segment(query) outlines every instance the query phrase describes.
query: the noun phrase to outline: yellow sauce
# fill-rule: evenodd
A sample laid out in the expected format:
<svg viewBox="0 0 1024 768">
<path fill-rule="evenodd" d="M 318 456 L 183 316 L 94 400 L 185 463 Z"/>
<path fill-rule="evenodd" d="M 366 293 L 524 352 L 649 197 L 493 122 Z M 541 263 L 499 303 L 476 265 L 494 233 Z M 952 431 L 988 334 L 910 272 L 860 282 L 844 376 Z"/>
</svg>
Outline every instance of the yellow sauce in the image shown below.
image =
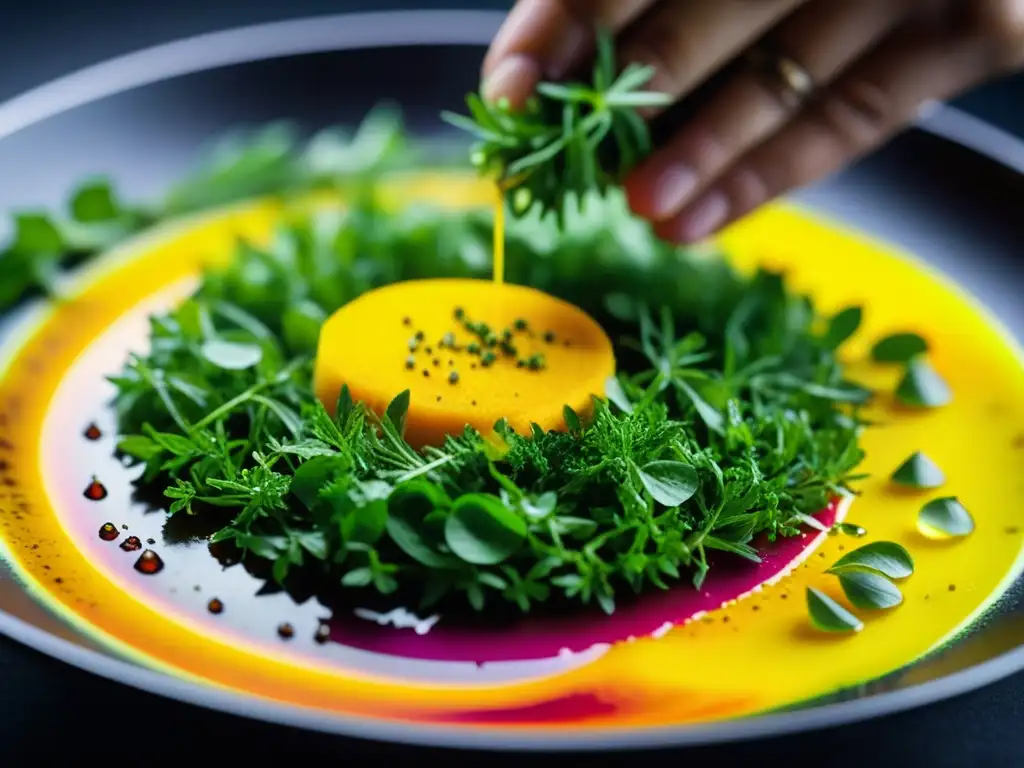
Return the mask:
<svg viewBox="0 0 1024 768">
<path fill-rule="evenodd" d="M 883 334 L 904 330 L 922 333 L 932 346 L 931 361 L 955 391 L 952 405 L 935 411 L 909 413 L 884 396 L 866 415 L 877 424 L 864 435 L 866 480 L 848 518 L 869 530 L 866 538 L 831 537 L 788 578 L 662 637 L 621 644 L 579 668 L 513 684 L 461 682 L 444 685 L 370 676 L 360 671 L 248 642 L 232 641 L 190 615 L 161 606 L 157 594 L 129 590 L 88 558 L 84 544 L 69 537 L 70 520 L 81 513 L 81 489 L 62 482 L 67 466 L 62 440 L 68 423 L 81 416 L 81 400 L 60 391 L 71 367 L 95 343 L 100 345 L 113 322 L 149 297 L 228 258 L 238 237 L 265 242 L 282 216 L 280 205 L 254 204 L 163 229 L 127 248 L 91 273 L 77 297 L 49 309 L 18 335 L 22 341 L 1 352 L 0 399 L 5 439 L 15 446 L 17 461 L 7 473 L 13 487 L 0 484 L 0 538 L 6 558 L 35 595 L 74 626 L 139 661 L 172 674 L 282 702 L 359 717 L 439 725 L 467 710 L 539 707 L 581 696 L 597 697 L 609 707 L 604 714 L 535 725 L 570 734 L 630 726 L 654 727 L 743 716 L 784 706 L 892 672 L 945 643 L 976 618 L 1021 570 L 1020 467 L 1024 437 L 1024 369 L 1018 348 L 972 301 L 913 261 L 800 212 L 773 205 L 726 231 L 721 243 L 741 269 L 761 264 L 784 269 L 795 290 L 812 292 L 824 313 L 855 303 L 865 306 L 864 324 L 848 350 L 853 377 L 891 393 L 900 371 L 870 363 L 866 350 Z M 856 636 L 828 636 L 809 627 L 803 592 L 812 585 L 843 601 L 835 579 L 824 572 L 845 551 L 874 540 L 892 540 L 907 546 L 916 561 L 916 574 L 900 583 L 905 603 L 887 612 L 861 612 L 866 628 Z M 454 207 L 490 204 L 494 186 L 463 177 L 425 177 L 398 185 L 385 196 L 394 203 L 427 199 Z M 953 542 L 935 542 L 921 535 L 914 522 L 921 503 L 940 495 L 957 495 L 977 520 L 973 535 Z M 915 450 L 926 450 L 945 472 L 949 482 L 935 493 L 892 489 L 887 476 Z M 98 378 L 111 371 L 86 371 Z"/>
<path fill-rule="evenodd" d="M 504 282 L 505 264 L 505 209 L 504 190 L 502 186 L 498 185 L 496 191 L 496 201 L 494 207 L 493 255 L 493 281 L 500 284 Z"/>
</svg>

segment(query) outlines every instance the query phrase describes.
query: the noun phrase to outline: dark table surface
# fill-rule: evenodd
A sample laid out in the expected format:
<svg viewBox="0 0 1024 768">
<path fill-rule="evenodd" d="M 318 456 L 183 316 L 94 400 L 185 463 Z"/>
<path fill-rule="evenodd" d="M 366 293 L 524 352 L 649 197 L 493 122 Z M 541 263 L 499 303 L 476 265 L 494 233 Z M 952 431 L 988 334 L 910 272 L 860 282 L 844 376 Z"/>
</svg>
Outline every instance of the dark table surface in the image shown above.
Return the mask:
<svg viewBox="0 0 1024 768">
<path fill-rule="evenodd" d="M 261 765 L 306 758 L 331 758 L 357 764 L 373 759 L 401 759 L 404 755 L 382 746 L 357 744 L 292 731 L 182 705 L 85 674 L 12 642 L 0 638 L 0 766 L 54 765 L 69 758 L 78 763 L 93 757 L 113 760 L 117 764 L 163 765 L 196 758 Z M 214 29 L 313 14 L 420 7 L 508 8 L 509 2 L 481 0 L 441 0 L 400 3 L 381 0 L 254 0 L 233 4 L 185 0 L 160 5 L 119 0 L 94 0 L 90 3 L 37 0 L 4 12 L 0 33 L 0 101 L 75 68 L 155 43 Z M 817 758 L 829 766 L 922 764 L 932 766 L 1024 766 L 1024 744 L 1019 725 L 1024 714 L 1024 675 L 1018 675 L 983 690 L 912 712 L 819 733 L 696 751 L 683 756 L 658 755 L 663 759 L 710 760 L 719 765 L 758 763 L 772 765 Z M 959 100 L 960 106 L 1024 137 L 1024 78 L 1010 78 L 978 90 Z M 489 758 L 499 765 L 525 758 Z M 420 749 L 419 760 L 436 756 Z M 604 756 L 601 761 L 618 762 L 614 756 Z"/>
</svg>

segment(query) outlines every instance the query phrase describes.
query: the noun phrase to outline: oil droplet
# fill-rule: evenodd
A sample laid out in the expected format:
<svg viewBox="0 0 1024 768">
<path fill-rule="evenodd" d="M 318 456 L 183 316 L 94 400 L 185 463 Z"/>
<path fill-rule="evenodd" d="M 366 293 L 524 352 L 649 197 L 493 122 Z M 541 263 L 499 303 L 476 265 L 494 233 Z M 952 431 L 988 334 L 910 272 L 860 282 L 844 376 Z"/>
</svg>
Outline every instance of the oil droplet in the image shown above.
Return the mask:
<svg viewBox="0 0 1024 768">
<path fill-rule="evenodd" d="M 319 625 L 314 636 L 315 642 L 322 645 L 327 643 L 330 639 L 330 628 L 328 624 L 323 623 Z"/>
<path fill-rule="evenodd" d="M 120 534 L 116 526 L 110 522 L 106 522 L 99 530 L 99 537 L 104 541 L 110 542 L 116 540 Z"/>
<path fill-rule="evenodd" d="M 289 623 L 286 622 L 279 625 L 277 631 L 279 636 L 283 639 L 293 639 L 295 632 L 294 627 Z"/>
<path fill-rule="evenodd" d="M 139 557 L 133 567 L 138 571 L 148 575 L 152 575 L 161 571 L 164 566 L 162 559 L 152 550 L 146 548 Z"/>
<path fill-rule="evenodd" d="M 101 501 L 108 497 L 107 489 L 94 477 L 84 493 L 85 498 L 92 501 Z"/>
<path fill-rule="evenodd" d="M 858 538 L 861 538 L 867 535 L 867 530 L 859 525 L 843 522 L 835 525 L 834 529 L 841 533 Z"/>
<path fill-rule="evenodd" d="M 90 441 L 97 441 L 102 438 L 102 433 L 98 426 L 95 423 L 91 423 L 87 428 L 84 433 L 85 438 Z"/>
<path fill-rule="evenodd" d="M 125 551 L 136 551 L 142 548 L 142 543 L 138 536 L 129 536 L 120 544 L 120 548 Z"/>
<path fill-rule="evenodd" d="M 207 607 L 209 612 L 216 615 L 223 613 L 224 609 L 224 604 L 220 599 L 216 598 L 212 598 L 208 603 Z"/>
</svg>

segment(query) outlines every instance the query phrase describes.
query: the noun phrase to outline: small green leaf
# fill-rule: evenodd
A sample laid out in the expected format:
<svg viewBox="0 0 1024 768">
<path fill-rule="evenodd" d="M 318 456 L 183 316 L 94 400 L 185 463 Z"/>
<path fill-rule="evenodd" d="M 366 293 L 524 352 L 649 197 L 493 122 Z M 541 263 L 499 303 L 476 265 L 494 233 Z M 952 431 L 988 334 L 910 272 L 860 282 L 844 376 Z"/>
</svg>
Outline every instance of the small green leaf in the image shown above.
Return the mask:
<svg viewBox="0 0 1024 768">
<path fill-rule="evenodd" d="M 351 395 L 351 392 L 347 384 L 343 384 L 338 399 L 336 409 L 336 417 L 339 424 L 344 424 L 354 409 L 355 405 Z"/>
<path fill-rule="evenodd" d="M 161 454 L 164 450 L 161 446 L 148 437 L 137 435 L 123 437 L 118 443 L 117 448 L 119 452 L 142 461 L 147 461 Z"/>
<path fill-rule="evenodd" d="M 191 456 L 198 452 L 197 446 L 189 439 L 180 435 L 169 433 L 161 433 L 146 425 L 144 430 L 149 438 L 161 448 L 177 456 Z"/>
<path fill-rule="evenodd" d="M 882 575 L 869 571 L 849 571 L 839 574 L 839 581 L 847 598 L 853 606 L 863 609 L 876 610 L 895 607 L 903 602 L 903 596 L 899 589 Z"/>
<path fill-rule="evenodd" d="M 945 537 L 961 537 L 966 536 L 973 532 L 975 527 L 974 521 L 972 516 L 956 497 L 945 497 L 932 500 L 925 504 L 919 512 L 918 521 L 919 528 L 927 535 L 934 538 Z"/>
<path fill-rule="evenodd" d="M 948 385 L 942 377 L 924 359 L 918 359 L 909 363 L 902 379 L 898 385 L 895 394 L 898 401 L 906 405 L 915 407 L 928 408 L 940 407 L 948 404 L 952 399 L 952 393 Z"/>
<path fill-rule="evenodd" d="M 285 343 L 294 354 L 313 354 L 317 350 L 321 328 L 327 317 L 318 304 L 307 300 L 287 308 L 282 318 L 282 326 Z"/>
<path fill-rule="evenodd" d="M 579 417 L 575 410 L 568 405 L 563 405 L 563 417 L 567 427 L 570 432 L 579 432 L 582 427 Z"/>
<path fill-rule="evenodd" d="M 57 226 L 50 217 L 43 214 L 29 213 L 21 213 L 14 216 L 14 237 L 11 246 L 13 251 L 29 254 L 54 254 L 63 253 L 65 246 L 64 240 Z"/>
<path fill-rule="evenodd" d="M 651 462 L 638 469 L 638 475 L 644 487 L 657 502 L 667 507 L 678 506 L 691 498 L 696 492 L 700 485 L 699 477 L 694 467 L 681 462 L 664 460 Z"/>
<path fill-rule="evenodd" d="M 824 340 L 825 345 L 830 349 L 836 349 L 853 335 L 861 325 L 863 312 L 861 307 L 853 306 L 844 309 L 831 318 Z"/>
<path fill-rule="evenodd" d="M 868 544 L 844 555 L 827 572 L 837 574 L 849 571 L 873 571 L 893 579 L 900 579 L 908 577 L 914 573 L 914 562 L 909 552 L 896 542 L 880 541 Z"/>
<path fill-rule="evenodd" d="M 202 355 L 210 363 L 224 370 L 244 370 L 252 368 L 260 363 L 263 358 L 263 348 L 258 345 L 225 341 L 218 339 L 210 339 L 202 345 Z"/>
<path fill-rule="evenodd" d="M 104 222 L 118 217 L 121 212 L 109 180 L 101 179 L 89 182 L 78 188 L 74 193 L 70 202 L 71 213 L 75 220 L 85 223 Z"/>
<path fill-rule="evenodd" d="M 373 580 L 373 574 L 370 568 L 363 567 L 350 571 L 344 575 L 341 581 L 342 586 L 356 588 L 368 586 Z"/>
<path fill-rule="evenodd" d="M 449 502 L 446 494 L 439 488 L 426 481 L 416 480 L 401 485 L 392 492 L 388 507 L 389 513 L 385 528 L 389 536 L 399 548 L 415 561 L 430 568 L 439 569 L 451 568 L 459 563 L 440 552 L 441 533 L 432 531 L 427 519 L 439 510 L 445 508 Z"/>
<path fill-rule="evenodd" d="M 335 456 L 317 456 L 303 463 L 294 474 L 289 491 L 310 510 L 314 509 L 320 502 L 320 492 L 330 481 L 339 467 L 339 458 Z"/>
<path fill-rule="evenodd" d="M 351 509 L 342 519 L 341 528 L 341 534 L 344 541 L 373 545 L 379 540 L 384 531 L 388 517 L 388 505 L 382 500 L 377 500 L 368 504 Z"/>
<path fill-rule="evenodd" d="M 812 625 L 821 631 L 838 633 L 843 632 L 860 632 L 863 628 L 863 622 L 827 595 L 809 586 L 806 591 L 807 605 Z"/>
<path fill-rule="evenodd" d="M 478 565 L 492 565 L 501 563 L 517 551 L 523 544 L 528 531 L 524 519 L 508 508 L 496 497 L 484 494 L 467 494 L 457 500 L 445 526 L 445 539 L 451 551 L 466 562 Z"/>
<path fill-rule="evenodd" d="M 411 397 L 410 390 L 405 390 L 393 399 L 386 410 L 386 418 L 394 427 L 400 436 L 404 436 Z"/>
<path fill-rule="evenodd" d="M 874 345 L 871 351 L 871 358 L 877 362 L 892 363 L 908 363 L 928 351 L 928 344 L 920 335 L 913 333 L 896 333 L 883 338 Z"/>
<path fill-rule="evenodd" d="M 941 469 L 927 456 L 921 452 L 915 452 L 894 471 L 891 478 L 894 483 L 902 486 L 922 489 L 937 488 L 945 483 L 945 476 Z"/>
<path fill-rule="evenodd" d="M 634 407 L 618 378 L 613 376 L 608 378 L 606 382 L 605 391 L 606 396 L 610 402 L 617 406 L 621 410 L 626 413 L 632 413 Z"/>
</svg>

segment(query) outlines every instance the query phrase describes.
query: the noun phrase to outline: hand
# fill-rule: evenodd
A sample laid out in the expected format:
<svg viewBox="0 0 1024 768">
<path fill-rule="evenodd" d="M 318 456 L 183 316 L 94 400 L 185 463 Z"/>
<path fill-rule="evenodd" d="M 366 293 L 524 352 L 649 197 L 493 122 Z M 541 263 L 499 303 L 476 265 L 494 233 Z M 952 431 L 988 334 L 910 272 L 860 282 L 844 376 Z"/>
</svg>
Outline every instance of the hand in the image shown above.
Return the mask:
<svg viewBox="0 0 1024 768">
<path fill-rule="evenodd" d="M 621 63 L 636 61 L 655 66 L 656 74 L 648 87 L 682 99 L 728 64 L 740 65 L 668 142 L 635 169 L 625 186 L 634 212 L 653 221 L 660 237 L 682 243 L 704 238 L 776 196 L 830 174 L 880 144 L 914 119 L 923 102 L 951 97 L 991 77 L 1024 66 L 1024 0 L 519 0 L 493 43 L 484 64 L 484 91 L 487 98 L 508 97 L 513 104 L 522 103 L 540 79 L 558 80 L 570 74 L 592 55 L 594 28 L 599 25 L 616 32 Z"/>
</svg>

